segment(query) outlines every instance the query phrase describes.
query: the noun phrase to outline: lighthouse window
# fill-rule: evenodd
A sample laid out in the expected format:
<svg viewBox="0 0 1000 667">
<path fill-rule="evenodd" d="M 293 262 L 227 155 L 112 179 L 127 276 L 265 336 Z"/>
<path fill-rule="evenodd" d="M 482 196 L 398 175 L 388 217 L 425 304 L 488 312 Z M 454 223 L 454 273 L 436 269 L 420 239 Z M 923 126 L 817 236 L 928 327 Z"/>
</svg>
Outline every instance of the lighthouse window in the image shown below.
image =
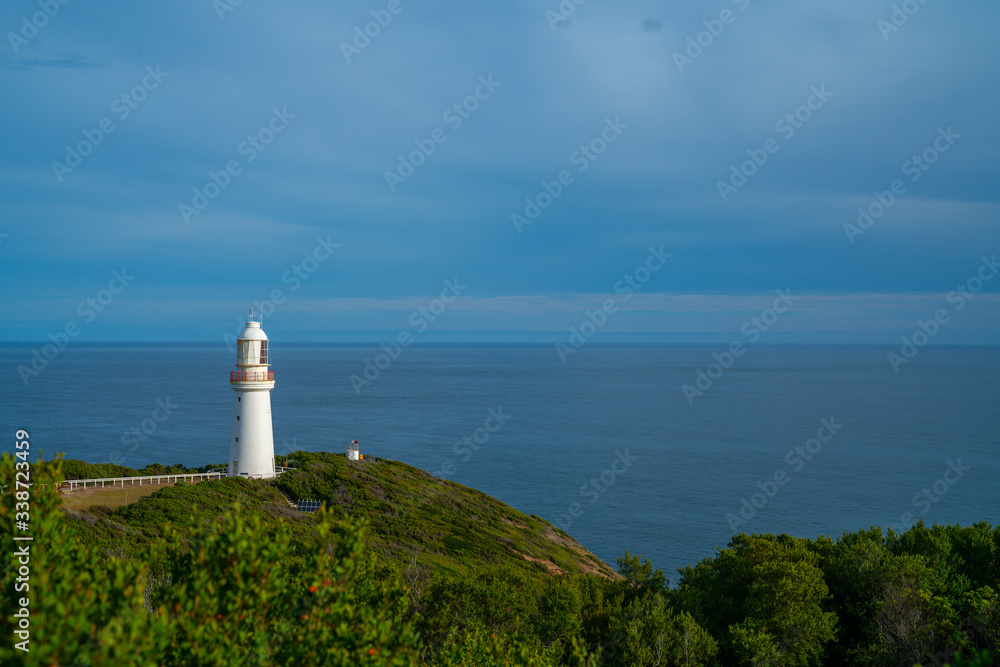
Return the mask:
<svg viewBox="0 0 1000 667">
<path fill-rule="evenodd" d="M 240 340 L 238 348 L 238 355 L 237 364 L 244 365 L 248 363 L 248 359 L 250 355 L 250 340 Z"/>
<path fill-rule="evenodd" d="M 241 402 L 241 397 L 238 397 L 238 402 Z"/>
<path fill-rule="evenodd" d="M 267 341 L 261 341 L 260 358 L 260 365 L 265 365 L 268 363 L 267 358 Z"/>
<path fill-rule="evenodd" d="M 240 419 L 240 417 L 238 416 L 236 416 L 236 420 L 239 421 Z"/>
<path fill-rule="evenodd" d="M 235 437 L 234 440 L 236 442 L 238 442 L 238 437 Z"/>
</svg>

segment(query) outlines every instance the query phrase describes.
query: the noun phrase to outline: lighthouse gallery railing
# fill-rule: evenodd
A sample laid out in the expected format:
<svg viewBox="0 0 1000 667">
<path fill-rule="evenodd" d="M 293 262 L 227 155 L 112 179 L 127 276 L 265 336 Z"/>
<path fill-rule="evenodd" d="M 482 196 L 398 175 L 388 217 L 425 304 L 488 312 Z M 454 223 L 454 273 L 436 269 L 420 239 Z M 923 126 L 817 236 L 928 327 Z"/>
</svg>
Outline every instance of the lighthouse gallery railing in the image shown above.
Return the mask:
<svg viewBox="0 0 1000 667">
<path fill-rule="evenodd" d="M 231 371 L 230 383 L 245 382 L 274 382 L 274 371 L 260 372 L 236 371 Z"/>
</svg>

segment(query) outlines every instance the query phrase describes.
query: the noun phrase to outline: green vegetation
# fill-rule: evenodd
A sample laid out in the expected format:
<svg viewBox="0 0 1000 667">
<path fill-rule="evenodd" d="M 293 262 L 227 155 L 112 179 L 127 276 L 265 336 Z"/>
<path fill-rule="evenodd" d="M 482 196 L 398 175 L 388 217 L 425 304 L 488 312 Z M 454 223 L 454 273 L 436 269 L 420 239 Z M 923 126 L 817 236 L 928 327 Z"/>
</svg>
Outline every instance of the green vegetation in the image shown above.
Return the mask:
<svg viewBox="0 0 1000 667">
<path fill-rule="evenodd" d="M 876 529 L 812 540 L 782 535 L 738 535 L 714 557 L 684 569 L 675 588 L 647 561 L 626 551 L 614 572 L 544 520 L 525 515 L 485 495 L 396 462 L 297 452 L 288 457 L 298 468 L 269 483 L 236 478 L 163 488 L 127 506 L 63 512 L 51 482 L 62 475 L 59 461 L 32 467 L 30 592 L 15 592 L 18 562 L 9 556 L 0 562 L 0 601 L 6 610 L 16 609 L 19 596 L 31 596 L 31 654 L 20 653 L 9 640 L 0 646 L 0 664 L 79 665 L 723 665 L 992 666 L 1000 639 L 1000 529 L 988 525 L 915 527 L 901 535 Z M 14 502 L 0 502 L 0 538 L 9 546 L 14 528 Z M 294 511 L 288 499 L 322 499 L 328 508 L 312 516 Z M 16 461 L 6 456 L 0 461 L 0 483 L 11 484 Z"/>
<path fill-rule="evenodd" d="M 199 468 L 189 468 L 181 464 L 166 466 L 158 463 L 154 463 L 138 470 L 110 463 L 89 464 L 82 460 L 63 460 L 63 477 L 68 480 L 79 479 L 93 479 L 119 477 L 128 477 L 209 472 L 207 471 L 226 467 L 226 463 L 206 465 Z"/>
<path fill-rule="evenodd" d="M 485 564 L 505 563 L 511 558 L 520 559 L 538 569 L 554 573 L 593 572 L 607 576 L 615 576 L 608 566 L 585 550 L 564 532 L 537 516 L 529 516 L 476 490 L 430 475 L 422 470 L 397 462 L 367 457 L 359 462 L 350 462 L 342 454 L 293 452 L 287 461 L 296 469 L 285 472 L 275 483 L 291 500 L 322 500 L 333 517 L 339 520 L 354 516 L 364 516 L 372 523 L 368 545 L 382 556 L 456 574 L 466 574 Z"/>
</svg>

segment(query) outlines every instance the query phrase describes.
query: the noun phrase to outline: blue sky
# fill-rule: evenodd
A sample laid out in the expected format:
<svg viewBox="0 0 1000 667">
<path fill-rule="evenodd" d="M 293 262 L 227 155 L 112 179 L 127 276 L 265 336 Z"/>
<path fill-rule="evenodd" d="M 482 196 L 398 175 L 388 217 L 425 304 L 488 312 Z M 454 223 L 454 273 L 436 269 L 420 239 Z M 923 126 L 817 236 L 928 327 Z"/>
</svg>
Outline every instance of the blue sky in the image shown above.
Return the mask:
<svg viewBox="0 0 1000 667">
<path fill-rule="evenodd" d="M 50 4 L 17 0 L 0 9 L 0 71 L 5 99 L 0 133 L 0 278 L 3 282 L 0 341 L 38 341 L 76 322 L 80 341 L 219 340 L 251 304 L 282 292 L 264 326 L 274 340 L 379 342 L 411 328 L 410 317 L 457 278 L 463 292 L 421 335 L 421 341 L 557 341 L 608 297 L 621 305 L 600 332 L 600 340 L 683 342 L 731 339 L 784 288 L 801 297 L 770 331 L 768 342 L 892 342 L 943 307 L 953 313 L 938 342 L 1000 343 L 1000 279 L 987 281 L 959 313 L 946 299 L 999 251 L 998 17 L 996 3 L 894 2 L 616 2 L 587 0 L 566 17 L 551 0 L 455 5 L 421 0 L 285 4 L 199 0 L 151 6 L 121 2 Z M 672 257 L 625 303 L 614 288 L 660 246 Z M 896 181 L 901 192 L 861 235 L 844 229 Z M 559 194 L 529 225 L 515 222 L 545 187 Z M 386 180 L 422 144 L 412 175 Z M 213 199 L 197 199 L 213 173 L 224 185 Z M 368 27 L 374 38 L 354 40 L 378 16 L 388 25 Z M 100 312 L 82 303 L 111 296 Z M 78 163 L 66 151 L 85 143 Z M 913 165 L 926 149 L 934 164 Z M 195 216 L 181 207 L 207 203 Z M 730 181 L 734 167 L 752 175 Z M 112 280 L 124 268 L 127 286 Z"/>
</svg>

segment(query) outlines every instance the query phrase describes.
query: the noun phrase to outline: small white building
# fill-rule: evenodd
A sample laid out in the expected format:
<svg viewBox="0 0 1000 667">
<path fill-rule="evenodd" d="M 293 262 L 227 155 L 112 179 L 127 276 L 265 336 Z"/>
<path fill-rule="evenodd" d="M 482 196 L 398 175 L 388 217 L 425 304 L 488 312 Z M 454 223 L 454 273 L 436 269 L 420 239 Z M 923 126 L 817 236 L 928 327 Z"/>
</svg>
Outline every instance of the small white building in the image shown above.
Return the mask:
<svg viewBox="0 0 1000 667">
<path fill-rule="evenodd" d="M 268 338 L 261 328 L 261 322 L 253 320 L 253 311 L 237 341 L 237 356 L 236 371 L 231 372 L 230 386 L 236 392 L 228 477 L 271 478 L 275 476 L 273 438 L 270 399 L 270 392 L 274 387 L 274 371 L 269 370 Z"/>
</svg>

